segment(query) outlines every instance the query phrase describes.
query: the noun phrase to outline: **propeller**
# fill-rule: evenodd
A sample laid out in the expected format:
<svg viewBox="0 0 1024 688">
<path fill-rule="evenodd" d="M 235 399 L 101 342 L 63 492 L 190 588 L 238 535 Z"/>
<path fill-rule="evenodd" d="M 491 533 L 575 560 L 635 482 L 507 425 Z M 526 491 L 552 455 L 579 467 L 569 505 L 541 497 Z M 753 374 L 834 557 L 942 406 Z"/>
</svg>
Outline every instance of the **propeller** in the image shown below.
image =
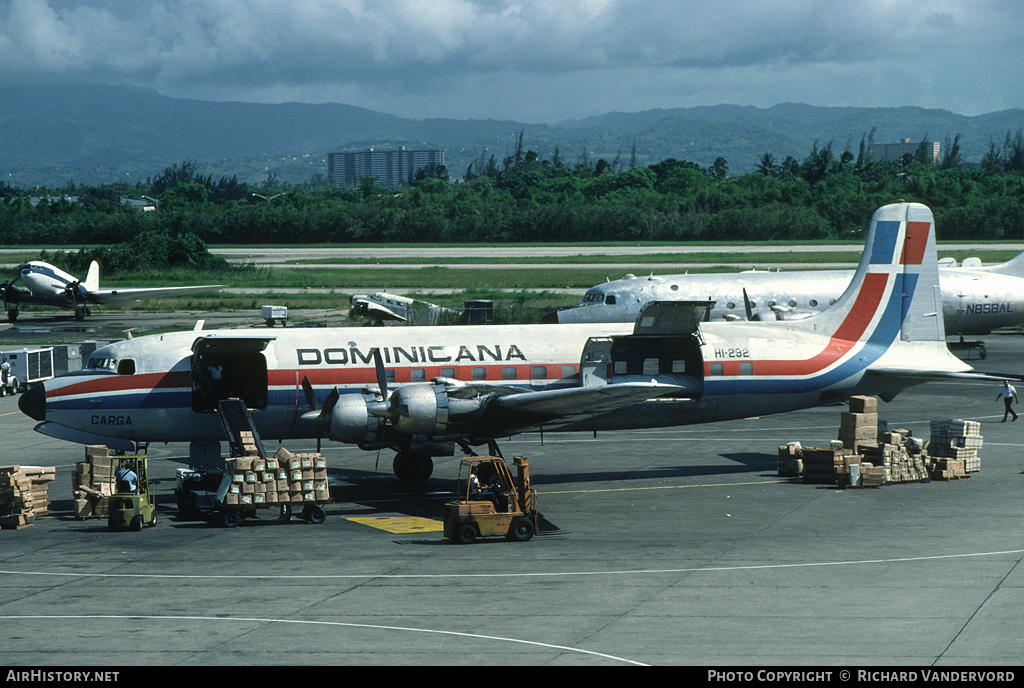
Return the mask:
<svg viewBox="0 0 1024 688">
<path fill-rule="evenodd" d="M 743 294 L 746 317 L 748 321 L 760 321 L 764 319 L 764 313 L 753 313 L 753 305 L 749 299 L 746 291 L 744 287 Z M 787 307 L 774 305 L 769 306 L 775 320 L 786 320 L 785 315 L 789 310 Z"/>
<path fill-rule="evenodd" d="M 391 408 L 389 401 L 389 395 L 386 372 L 383 363 L 379 348 L 374 348 L 373 352 L 377 384 L 380 391 L 381 397 L 383 403 L 372 406 L 368 405 L 367 410 L 371 415 L 393 421 L 398 417 L 397 410 Z"/>
<path fill-rule="evenodd" d="M 317 428 L 317 452 L 320 452 L 322 438 L 329 429 L 331 421 L 331 415 L 340 395 L 337 387 L 333 388 L 326 399 L 323 408 L 319 409 L 313 388 L 307 377 L 303 377 L 301 385 L 311 411 L 302 414 L 301 420 L 315 424 Z"/>
<path fill-rule="evenodd" d="M 388 395 L 386 370 L 385 371 L 381 354 L 379 348 L 374 348 L 373 350 L 376 376 L 377 382 L 382 395 L 386 399 Z"/>
<path fill-rule="evenodd" d="M 301 384 L 308 405 L 310 410 L 300 416 L 300 420 L 317 425 L 317 451 L 319 452 L 322 438 L 330 435 L 332 421 L 335 409 L 340 399 L 340 393 L 337 385 L 332 389 L 325 400 L 322 408 L 318 408 L 316 396 L 308 377 L 304 377 Z M 388 406 L 389 396 L 386 373 L 379 349 L 374 349 L 374 357 L 376 376 L 379 390 L 374 390 L 369 385 L 364 391 L 361 403 L 365 403 L 365 411 L 371 415 L 379 418 L 393 419 L 398 413 L 391 413 Z"/>
</svg>

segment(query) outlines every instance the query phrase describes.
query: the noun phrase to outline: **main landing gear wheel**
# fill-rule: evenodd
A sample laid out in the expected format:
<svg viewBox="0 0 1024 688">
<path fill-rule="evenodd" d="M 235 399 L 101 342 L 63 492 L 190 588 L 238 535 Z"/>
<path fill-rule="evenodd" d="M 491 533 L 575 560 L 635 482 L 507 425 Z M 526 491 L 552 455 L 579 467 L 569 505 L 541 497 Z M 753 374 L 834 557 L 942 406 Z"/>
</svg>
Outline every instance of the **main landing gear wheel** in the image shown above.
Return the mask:
<svg viewBox="0 0 1024 688">
<path fill-rule="evenodd" d="M 393 471 L 400 481 L 411 483 L 423 483 L 427 481 L 432 473 L 433 465 L 431 457 L 404 451 L 396 454 L 393 464 Z"/>
</svg>

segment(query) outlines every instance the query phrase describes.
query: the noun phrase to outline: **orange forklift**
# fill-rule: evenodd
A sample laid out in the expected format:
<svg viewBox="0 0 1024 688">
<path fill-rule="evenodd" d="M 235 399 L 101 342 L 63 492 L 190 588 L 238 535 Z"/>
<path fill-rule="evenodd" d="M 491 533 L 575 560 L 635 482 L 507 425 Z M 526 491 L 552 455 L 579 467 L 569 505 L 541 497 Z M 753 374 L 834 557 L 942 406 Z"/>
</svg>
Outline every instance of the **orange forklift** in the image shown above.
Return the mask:
<svg viewBox="0 0 1024 688">
<path fill-rule="evenodd" d="M 514 457 L 513 461 L 518 473 L 518 481 L 514 480 L 504 460 L 493 456 L 474 456 L 462 460 L 454 499 L 445 505 L 444 536 L 457 543 L 472 543 L 480 537 L 503 536 L 512 541 L 523 542 L 530 540 L 537 531 L 537 493 L 530 487 L 529 460 L 523 457 Z"/>
</svg>

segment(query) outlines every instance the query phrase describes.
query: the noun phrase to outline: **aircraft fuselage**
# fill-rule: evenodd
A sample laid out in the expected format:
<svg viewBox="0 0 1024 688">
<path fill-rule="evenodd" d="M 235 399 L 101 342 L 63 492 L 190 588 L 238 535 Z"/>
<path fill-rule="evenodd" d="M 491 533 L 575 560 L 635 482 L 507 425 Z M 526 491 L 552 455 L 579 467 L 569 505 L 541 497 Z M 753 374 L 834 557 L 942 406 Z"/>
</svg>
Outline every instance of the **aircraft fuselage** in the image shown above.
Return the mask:
<svg viewBox="0 0 1024 688">
<path fill-rule="evenodd" d="M 843 293 L 854 274 L 852 270 L 825 270 L 819 271 L 767 272 L 745 272 L 732 274 L 680 275 L 627 277 L 590 288 L 580 305 L 557 312 L 557 322 L 633 322 L 641 307 L 649 301 L 711 299 L 717 301 L 709 314 L 710 320 L 746 319 L 744 291 L 753 310 L 763 314 L 779 308 L 783 318 L 809 315 L 829 307 Z M 938 269 L 946 334 L 985 334 L 995 329 L 1024 324 L 1024 278 L 977 269 L 960 267 Z"/>
</svg>

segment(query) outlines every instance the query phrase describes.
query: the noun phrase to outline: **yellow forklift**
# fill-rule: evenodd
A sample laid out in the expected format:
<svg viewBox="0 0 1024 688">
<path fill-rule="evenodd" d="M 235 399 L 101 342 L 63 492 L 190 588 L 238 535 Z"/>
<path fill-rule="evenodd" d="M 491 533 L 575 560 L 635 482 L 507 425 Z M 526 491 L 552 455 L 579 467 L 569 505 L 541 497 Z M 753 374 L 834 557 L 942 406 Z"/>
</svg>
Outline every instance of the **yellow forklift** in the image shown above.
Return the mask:
<svg viewBox="0 0 1024 688">
<path fill-rule="evenodd" d="M 115 494 L 108 499 L 108 529 L 112 531 L 129 530 L 140 531 L 144 525 L 155 526 L 158 520 L 156 511 L 155 502 L 150 490 L 146 455 L 118 456 L 118 465 L 115 471 Z"/>
<path fill-rule="evenodd" d="M 537 528 L 537 493 L 530 487 L 529 460 L 523 457 L 514 457 L 513 461 L 518 473 L 518 483 L 513 478 L 503 458 L 491 456 L 474 456 L 462 460 L 454 500 L 445 504 L 444 525 L 444 536 L 458 543 L 472 543 L 479 537 L 503 536 L 512 541 L 525 542 L 532 538 Z"/>
</svg>

